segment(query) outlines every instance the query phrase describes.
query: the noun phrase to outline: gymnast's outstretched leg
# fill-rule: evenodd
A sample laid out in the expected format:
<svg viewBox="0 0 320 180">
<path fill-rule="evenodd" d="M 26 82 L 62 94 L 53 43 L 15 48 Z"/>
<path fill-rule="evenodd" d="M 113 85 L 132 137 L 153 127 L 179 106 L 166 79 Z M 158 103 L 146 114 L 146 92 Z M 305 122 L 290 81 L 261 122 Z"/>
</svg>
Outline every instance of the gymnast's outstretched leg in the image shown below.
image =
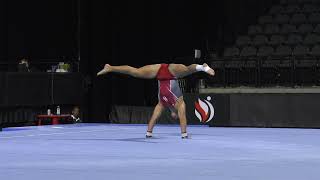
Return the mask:
<svg viewBox="0 0 320 180">
<path fill-rule="evenodd" d="M 154 126 L 157 120 L 161 115 L 161 113 L 162 113 L 164 109 L 163 105 L 159 102 L 156 106 L 154 110 L 151 118 L 148 124 L 147 135 L 146 133 L 146 138 L 148 138 L 152 137 L 152 134 Z"/>
<path fill-rule="evenodd" d="M 215 74 L 215 71 L 211 68 L 205 63 L 202 65 L 196 64 L 192 64 L 188 66 L 186 66 L 182 64 L 170 64 L 169 69 L 169 70 L 174 76 L 178 78 L 182 78 L 184 77 L 200 71 L 202 71 L 212 76 L 216 75 Z"/>
<path fill-rule="evenodd" d="M 161 66 L 161 64 L 159 64 L 147 65 L 140 68 L 135 68 L 127 65 L 121 66 L 112 66 L 108 64 L 106 64 L 103 69 L 99 72 L 97 74 L 98 76 L 112 72 L 120 73 L 129 75 L 135 77 L 139 78 L 150 79 L 155 78 Z M 192 74 L 201 71 L 205 72 L 210 75 L 214 77 L 215 73 L 213 69 L 209 67 L 205 62 L 203 65 L 195 64 L 191 64 L 193 65 L 186 66 L 182 64 L 170 64 L 169 69 L 170 72 L 177 78 L 181 78 Z"/>
<path fill-rule="evenodd" d="M 137 78 L 150 79 L 155 78 L 161 65 L 159 64 L 147 65 L 140 68 L 135 68 L 127 65 L 121 66 L 112 66 L 108 64 L 106 64 L 103 69 L 99 72 L 97 74 L 98 76 L 101 75 L 113 72 L 118 73 L 126 74 Z"/>
</svg>

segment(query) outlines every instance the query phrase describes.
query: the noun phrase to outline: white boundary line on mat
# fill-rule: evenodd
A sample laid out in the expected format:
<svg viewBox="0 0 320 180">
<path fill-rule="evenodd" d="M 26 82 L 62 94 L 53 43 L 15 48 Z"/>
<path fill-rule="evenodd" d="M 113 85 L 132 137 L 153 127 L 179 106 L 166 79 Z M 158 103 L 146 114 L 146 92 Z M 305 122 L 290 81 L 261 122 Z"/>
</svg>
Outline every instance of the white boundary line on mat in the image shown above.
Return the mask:
<svg viewBox="0 0 320 180">
<path fill-rule="evenodd" d="M 15 136 L 1 137 L 0 135 L 0 139 L 9 139 L 18 138 L 31 137 L 44 136 L 57 135 L 70 134 L 83 133 L 87 133 L 96 132 L 107 131 L 105 130 L 94 130 L 88 131 L 89 130 L 85 131 L 81 131 L 67 132 L 62 132 L 50 133 L 36 134 L 20 135 Z M 108 131 L 110 131 L 109 129 Z"/>
</svg>

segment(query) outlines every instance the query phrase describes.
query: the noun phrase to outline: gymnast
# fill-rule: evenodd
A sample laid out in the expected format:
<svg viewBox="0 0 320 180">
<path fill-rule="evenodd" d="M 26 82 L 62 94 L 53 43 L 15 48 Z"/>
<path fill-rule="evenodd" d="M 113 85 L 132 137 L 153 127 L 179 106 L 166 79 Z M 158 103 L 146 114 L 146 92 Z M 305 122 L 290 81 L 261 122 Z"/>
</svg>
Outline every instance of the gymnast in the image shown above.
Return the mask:
<svg viewBox="0 0 320 180">
<path fill-rule="evenodd" d="M 147 65 L 140 68 L 136 68 L 129 66 L 125 65 L 121 66 L 113 66 L 106 64 L 102 70 L 97 73 L 97 76 L 113 72 L 116 73 L 126 74 L 137 78 L 148 79 L 152 79 L 156 78 L 158 81 L 158 88 L 159 86 L 158 97 L 159 101 L 154 110 L 150 120 L 148 124 L 148 130 L 147 128 L 146 138 L 151 138 L 154 126 L 157 120 L 160 116 L 164 109 L 167 108 L 171 111 L 171 116 L 175 119 L 179 118 L 180 122 L 181 134 L 182 139 L 188 138 L 187 130 L 186 107 L 185 103 L 183 99 L 183 95 L 179 86 L 178 79 L 192 74 L 201 71 L 213 76 L 215 75 L 215 71 L 211 68 L 205 63 L 203 65 L 195 64 L 190 65 L 186 66 L 182 64 L 159 64 Z"/>
</svg>

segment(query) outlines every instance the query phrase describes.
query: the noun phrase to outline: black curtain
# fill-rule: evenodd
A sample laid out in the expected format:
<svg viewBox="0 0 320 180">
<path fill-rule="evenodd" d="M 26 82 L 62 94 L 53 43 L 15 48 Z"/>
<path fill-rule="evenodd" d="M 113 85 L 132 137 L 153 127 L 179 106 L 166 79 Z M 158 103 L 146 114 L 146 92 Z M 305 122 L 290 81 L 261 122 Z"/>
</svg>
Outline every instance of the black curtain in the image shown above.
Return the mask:
<svg viewBox="0 0 320 180">
<path fill-rule="evenodd" d="M 32 60 L 68 58 L 76 61 L 80 59 L 80 68 L 86 80 L 85 85 L 88 93 L 84 96 L 84 101 L 87 106 L 86 110 L 87 118 L 91 121 L 107 121 L 111 105 L 122 105 L 151 106 L 157 102 L 157 82 L 152 80 L 140 80 L 121 75 L 114 75 L 96 78 L 96 73 L 106 63 L 117 65 L 126 64 L 137 67 L 149 64 L 165 62 L 171 62 L 188 64 L 193 63 L 192 58 L 175 58 L 179 57 L 192 57 L 194 49 L 211 50 L 221 51 L 225 45 L 232 44 L 238 34 L 245 33 L 248 25 L 256 22 L 258 15 L 263 14 L 274 1 L 265 0 L 261 1 L 247 0 L 240 1 L 232 0 L 217 1 L 151 0 L 131 1 L 127 0 L 109 1 L 96 1 L 82 0 L 60 1 L 50 0 L 46 1 L 32 0 L 28 1 L 14 0 L 2 0 L 0 4 L 0 22 L 3 28 L 0 28 L 0 56 L 1 62 L 10 62 L 14 65 L 19 57 L 26 56 Z"/>
</svg>

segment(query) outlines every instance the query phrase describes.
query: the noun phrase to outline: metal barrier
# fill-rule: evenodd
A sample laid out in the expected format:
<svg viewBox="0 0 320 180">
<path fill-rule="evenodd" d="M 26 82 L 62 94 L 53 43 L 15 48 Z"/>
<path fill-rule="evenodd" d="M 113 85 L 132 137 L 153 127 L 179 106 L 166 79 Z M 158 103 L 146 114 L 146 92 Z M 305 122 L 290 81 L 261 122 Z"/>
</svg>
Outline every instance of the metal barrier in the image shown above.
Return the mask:
<svg viewBox="0 0 320 180">
<path fill-rule="evenodd" d="M 216 70 L 216 76 L 213 78 L 205 76 L 206 85 L 212 87 L 233 87 L 246 86 L 257 87 L 280 86 L 286 86 L 290 87 L 301 86 L 316 86 L 320 85 L 320 77 L 319 58 L 307 58 L 285 57 L 283 58 L 253 58 L 244 60 L 242 59 L 217 59 L 211 60 L 211 66 Z"/>
</svg>

